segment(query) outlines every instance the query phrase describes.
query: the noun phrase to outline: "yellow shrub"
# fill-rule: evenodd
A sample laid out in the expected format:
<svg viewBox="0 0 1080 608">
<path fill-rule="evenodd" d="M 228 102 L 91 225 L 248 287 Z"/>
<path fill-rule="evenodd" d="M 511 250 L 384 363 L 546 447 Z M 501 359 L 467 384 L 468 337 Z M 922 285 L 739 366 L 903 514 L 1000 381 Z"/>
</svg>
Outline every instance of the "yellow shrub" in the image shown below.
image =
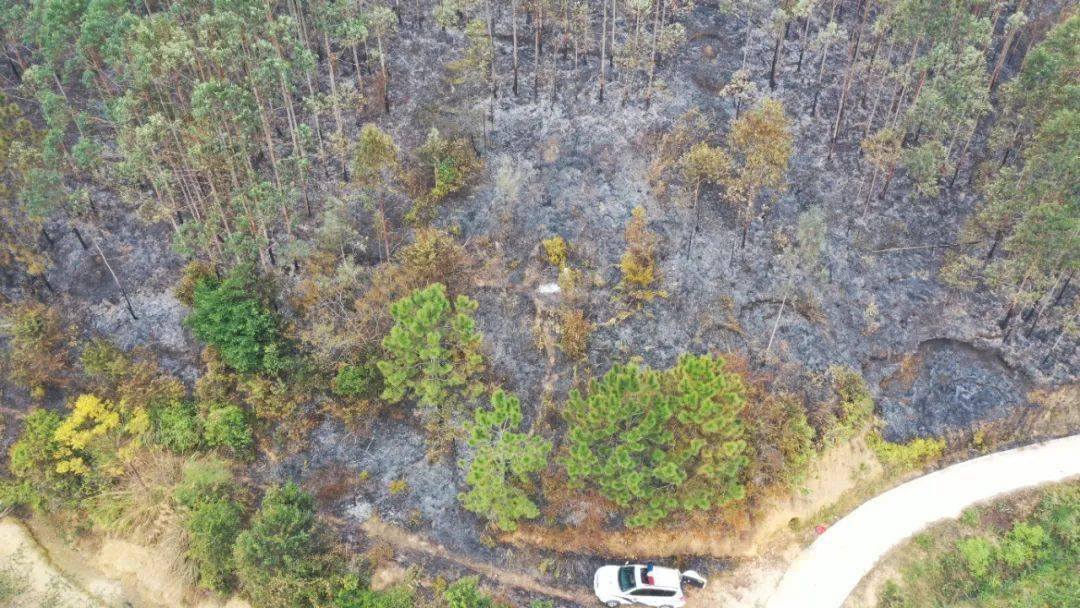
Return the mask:
<svg viewBox="0 0 1080 608">
<path fill-rule="evenodd" d="M 628 223 L 625 232 L 627 249 L 622 257 L 620 265 L 623 276 L 623 282 L 629 286 L 639 288 L 647 288 L 658 280 L 658 273 L 655 266 L 654 255 L 657 239 L 656 235 L 647 229 L 647 222 L 644 208 L 640 207 L 634 208 L 632 218 Z"/>
<path fill-rule="evenodd" d="M 549 262 L 554 266 L 561 269 L 567 265 L 568 255 L 568 246 L 566 241 L 560 236 L 555 236 L 541 241 L 546 256 Z"/>
<path fill-rule="evenodd" d="M 56 472 L 63 473 L 85 474 L 91 471 L 83 453 L 95 439 L 102 437 L 121 425 L 120 412 L 111 404 L 93 395 L 85 394 L 78 397 L 71 413 L 56 430 L 54 437 L 60 446 L 56 454 L 57 461 Z"/>
</svg>

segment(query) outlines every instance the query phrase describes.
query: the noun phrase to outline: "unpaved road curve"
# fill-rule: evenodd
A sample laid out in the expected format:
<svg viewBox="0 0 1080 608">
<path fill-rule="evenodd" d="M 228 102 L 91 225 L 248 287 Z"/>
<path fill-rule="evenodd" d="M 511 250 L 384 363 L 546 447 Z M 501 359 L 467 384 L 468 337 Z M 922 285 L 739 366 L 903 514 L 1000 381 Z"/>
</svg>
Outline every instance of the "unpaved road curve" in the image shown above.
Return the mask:
<svg viewBox="0 0 1080 608">
<path fill-rule="evenodd" d="M 1080 475 L 1080 434 L 1064 438 L 988 455 L 947 467 L 896 487 L 864 503 L 825 532 L 791 564 L 767 604 L 767 608 L 839 608 L 859 582 L 892 547 L 935 521 L 958 517 L 966 507 L 1007 493 Z"/>
</svg>

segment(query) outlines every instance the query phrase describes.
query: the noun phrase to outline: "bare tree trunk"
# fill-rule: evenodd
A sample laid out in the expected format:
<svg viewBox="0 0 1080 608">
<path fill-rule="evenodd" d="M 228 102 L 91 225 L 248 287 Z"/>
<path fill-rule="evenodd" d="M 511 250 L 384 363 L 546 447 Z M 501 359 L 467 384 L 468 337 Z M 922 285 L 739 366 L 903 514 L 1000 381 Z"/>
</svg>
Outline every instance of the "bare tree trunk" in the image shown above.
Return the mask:
<svg viewBox="0 0 1080 608">
<path fill-rule="evenodd" d="M 538 97 L 541 66 L 541 43 L 543 28 L 543 5 L 538 5 L 536 9 L 536 15 L 534 25 L 534 83 L 532 96 L 534 103 Z"/>
<path fill-rule="evenodd" d="M 843 119 L 846 100 L 853 80 L 854 73 L 854 69 L 863 31 L 870 9 L 871 1 L 864 7 L 862 16 L 853 42 L 853 46 L 849 57 L 848 68 L 839 103 L 835 120 L 830 139 L 830 143 L 827 158 L 831 158 Z"/>
<path fill-rule="evenodd" d="M 83 237 L 77 227 L 73 226 L 71 229 L 74 234 L 79 242 L 83 250 L 89 249 Z"/>
<path fill-rule="evenodd" d="M 747 202 L 744 212 L 744 220 L 740 246 L 740 250 L 745 248 L 745 245 L 749 228 L 752 221 L 752 213 L 754 205 L 754 197 L 750 197 Z"/>
<path fill-rule="evenodd" d="M 868 188 L 866 194 L 864 202 L 863 219 L 865 219 L 868 214 L 869 205 L 876 183 L 880 171 L 876 166 L 872 173 L 872 177 Z"/>
<path fill-rule="evenodd" d="M 383 41 L 381 35 L 376 37 L 379 51 L 380 65 L 382 84 L 382 91 L 384 110 L 386 114 L 390 114 L 391 108 L 389 93 L 389 75 L 386 63 Z"/>
<path fill-rule="evenodd" d="M 978 126 L 977 122 L 972 128 L 970 133 L 963 146 L 961 151 L 958 156 L 953 176 L 950 182 L 950 189 L 954 186 L 959 174 L 962 165 L 968 149 L 975 135 Z"/>
<path fill-rule="evenodd" d="M 822 83 L 831 43 L 828 40 L 823 47 L 815 85 L 815 91 L 810 112 L 810 114 L 816 118 L 816 110 L 822 89 Z M 840 0 L 834 0 L 831 6 L 828 23 L 832 23 L 835 17 L 837 6 Z"/>
<path fill-rule="evenodd" d="M 661 29 L 663 25 L 663 19 L 661 15 L 661 7 L 662 5 L 666 14 L 666 2 L 663 0 L 658 0 L 654 11 L 653 30 L 654 28 L 651 53 L 649 75 L 645 95 L 645 104 L 648 108 L 651 102 L 652 90 L 657 60 L 658 43 Z"/>
<path fill-rule="evenodd" d="M 805 23 L 803 31 L 800 37 L 799 46 L 799 52 L 797 62 L 796 74 L 800 74 L 806 48 L 809 31 L 812 20 L 812 11 L 805 19 Z"/>
<path fill-rule="evenodd" d="M 331 88 L 332 106 L 334 115 L 336 131 L 336 135 L 338 139 L 338 145 L 341 145 L 343 137 L 343 122 L 336 82 L 336 72 L 335 65 L 336 61 L 331 51 L 328 35 L 324 31 L 323 38 L 323 44 L 327 58 L 328 71 Z"/>
<path fill-rule="evenodd" d="M 753 23 L 753 11 L 748 8 L 746 16 L 746 23 L 745 34 L 742 47 L 742 57 L 740 67 L 739 69 L 745 69 L 747 61 L 750 43 L 752 37 Z"/>
<path fill-rule="evenodd" d="M 603 12 L 601 36 L 601 42 L 599 68 L 599 90 L 598 101 L 603 104 L 606 81 L 606 68 L 607 40 L 606 35 L 608 24 L 608 6 L 607 2 L 602 0 Z"/>
<path fill-rule="evenodd" d="M 1072 273 L 1070 273 L 1064 278 L 1064 282 L 1057 298 L 1052 297 L 1054 292 L 1062 281 L 1060 277 L 1056 279 L 1052 287 L 1036 303 L 1028 314 L 1023 317 L 1024 322 L 1031 320 L 1024 333 L 1025 338 L 1029 338 L 1034 331 L 1037 324 L 1046 310 L 1053 307 L 1061 297 L 1071 281 Z M 1042 303 L 1043 297 L 1050 298 L 1044 303 Z"/>
<path fill-rule="evenodd" d="M 272 129 L 268 111 L 262 102 L 256 83 L 251 82 L 251 87 L 260 116 L 263 135 L 270 161 L 276 187 L 280 191 L 282 187 L 275 148 L 271 131 Z"/>
<path fill-rule="evenodd" d="M 512 26 L 512 52 L 513 74 L 513 80 L 512 89 L 515 96 L 518 96 L 519 68 L 518 41 L 518 0 L 512 0 L 512 14 L 511 18 Z"/>
<path fill-rule="evenodd" d="M 788 296 L 785 289 L 785 293 L 783 298 L 773 326 L 764 356 L 767 362 L 771 349 L 786 303 Z"/>
<path fill-rule="evenodd" d="M 770 69 L 769 80 L 770 90 L 775 90 L 777 85 L 776 80 L 776 70 L 782 46 L 788 34 L 790 26 L 790 21 L 786 21 L 782 31 L 778 33 L 774 46 L 772 59 Z"/>
<path fill-rule="evenodd" d="M 494 14 L 492 8 L 491 0 L 486 0 L 485 4 L 487 15 L 487 27 L 489 39 L 491 57 L 490 58 L 490 90 L 492 100 L 496 99 L 498 94 L 498 90 L 496 64 L 496 47 L 494 35 Z M 494 110 L 494 105 L 492 102 L 492 115 Z"/>
<path fill-rule="evenodd" d="M 609 69 L 614 70 L 614 57 L 616 50 L 616 30 L 617 24 L 616 0 L 611 0 L 611 20 L 609 54 Z"/>
<path fill-rule="evenodd" d="M 995 88 L 1002 69 L 1007 59 L 1014 41 L 1017 30 L 1015 29 L 1008 33 L 1003 43 L 996 63 L 989 82 L 989 89 L 992 93 Z M 1016 10 L 1017 13 L 1022 12 L 1028 0 L 1021 0 Z"/>
</svg>

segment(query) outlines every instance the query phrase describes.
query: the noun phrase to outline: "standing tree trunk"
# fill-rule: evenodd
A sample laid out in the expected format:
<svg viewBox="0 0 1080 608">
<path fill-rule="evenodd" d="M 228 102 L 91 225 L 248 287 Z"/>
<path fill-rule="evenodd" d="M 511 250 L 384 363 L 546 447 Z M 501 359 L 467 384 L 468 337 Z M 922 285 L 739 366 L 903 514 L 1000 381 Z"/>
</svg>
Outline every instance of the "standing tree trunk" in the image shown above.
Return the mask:
<svg viewBox="0 0 1080 608">
<path fill-rule="evenodd" d="M 666 2 L 663 0 L 657 0 L 654 12 L 653 30 L 654 28 L 647 87 L 645 94 L 645 104 L 647 109 L 650 106 L 657 59 L 659 37 L 663 25 L 663 21 L 666 14 Z M 661 13 L 661 5 L 664 9 L 664 14 Z"/>
<path fill-rule="evenodd" d="M 774 45 L 773 53 L 770 70 L 769 79 L 770 90 L 775 90 L 777 85 L 776 78 L 776 70 L 783 42 L 788 36 L 790 25 L 790 21 L 786 21 L 781 32 L 778 32 L 777 38 Z"/>
<path fill-rule="evenodd" d="M 518 41 L 518 0 L 512 0 L 512 14 L 511 18 L 512 26 L 512 51 L 513 79 L 512 90 L 515 96 L 518 96 L 519 68 Z"/>
<path fill-rule="evenodd" d="M 379 53 L 382 85 L 382 94 L 385 114 L 389 114 L 391 110 L 389 94 L 389 74 L 386 64 L 384 48 L 382 35 L 376 36 Z"/>
<path fill-rule="evenodd" d="M 816 118 L 816 110 L 822 88 L 822 83 L 829 51 L 831 46 L 831 40 L 827 39 L 822 49 L 819 67 L 815 85 L 815 91 L 810 112 L 810 114 Z M 828 23 L 832 23 L 834 19 L 839 1 L 834 0 L 831 7 Z"/>
<path fill-rule="evenodd" d="M 609 63 L 609 69 L 614 70 L 614 57 L 616 50 L 616 25 L 617 21 L 616 0 L 611 0 L 611 16 L 610 39 L 608 59 Z"/>
<path fill-rule="evenodd" d="M 1013 28 L 1007 35 L 1003 43 L 996 63 L 989 82 L 989 89 L 992 93 L 995 88 L 1002 69 L 1007 59 L 1015 38 L 1018 28 Z M 1024 10 L 1027 0 L 1021 0 L 1016 10 L 1018 14 Z"/>
<path fill-rule="evenodd" d="M 496 47 L 494 35 L 494 16 L 491 3 L 491 0 L 486 0 L 485 4 L 487 15 L 487 30 L 489 38 L 490 52 L 490 71 L 489 75 L 490 81 L 490 91 L 492 100 L 496 99 L 498 94 L 498 90 L 496 66 Z M 492 114 L 494 111 L 494 103 L 492 103 Z"/>
<path fill-rule="evenodd" d="M 835 120 L 830 139 L 829 152 L 828 150 L 827 159 L 831 158 L 842 122 L 846 101 L 853 79 L 855 65 L 862 34 L 871 6 L 872 2 L 867 2 L 862 15 L 853 43 L 852 49 L 849 55 L 848 67 L 843 86 Z"/>
<path fill-rule="evenodd" d="M 542 49 L 541 45 L 543 30 L 543 5 L 539 3 L 536 7 L 536 15 L 534 21 L 534 83 L 532 95 L 534 103 L 538 98 L 541 68 L 541 53 Z"/>
<path fill-rule="evenodd" d="M 797 62 L 796 74 L 800 74 L 806 48 L 809 31 L 812 20 L 812 8 L 811 11 L 805 18 L 804 28 L 799 41 L 799 52 Z"/>
<path fill-rule="evenodd" d="M 602 22 L 600 55 L 599 68 L 599 90 L 598 101 L 603 104 L 606 81 L 606 67 L 607 39 L 606 35 L 608 24 L 608 7 L 607 2 L 602 0 L 603 12 Z"/>
</svg>

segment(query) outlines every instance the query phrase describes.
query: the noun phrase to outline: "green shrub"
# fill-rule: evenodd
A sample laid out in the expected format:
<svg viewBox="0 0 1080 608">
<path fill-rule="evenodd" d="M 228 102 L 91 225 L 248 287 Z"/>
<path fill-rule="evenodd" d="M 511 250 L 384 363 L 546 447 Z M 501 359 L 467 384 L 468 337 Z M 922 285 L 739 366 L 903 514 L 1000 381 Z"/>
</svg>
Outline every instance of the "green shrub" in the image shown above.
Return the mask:
<svg viewBox="0 0 1080 608">
<path fill-rule="evenodd" d="M 39 489 L 27 481 L 14 481 L 6 479 L 0 479 L 0 512 L 21 506 L 25 506 L 40 510 L 44 508 L 44 498 Z"/>
<path fill-rule="evenodd" d="M 371 365 L 357 365 L 347 364 L 340 367 L 333 381 L 332 389 L 335 394 L 345 397 L 374 397 L 382 391 L 382 378 L 378 368 Z"/>
<path fill-rule="evenodd" d="M 265 306 L 254 284 L 254 279 L 241 271 L 220 282 L 212 278 L 203 278 L 194 289 L 194 309 L 184 322 L 199 339 L 214 346 L 227 364 L 242 373 L 261 372 L 275 373 L 284 369 L 283 350 L 276 317 Z"/>
<path fill-rule="evenodd" d="M 1042 549 L 1049 541 L 1048 535 L 1042 527 L 1036 524 L 1029 524 L 1025 522 L 1017 522 L 1003 540 L 1000 546 L 999 554 L 1000 558 L 1008 568 L 1014 571 L 1020 571 L 1035 561 Z"/>
<path fill-rule="evenodd" d="M 467 467 L 466 481 L 471 488 L 458 496 L 465 508 L 491 521 L 503 531 L 510 532 L 517 528 L 517 519 L 538 517 L 540 511 L 521 487 L 530 483 L 530 476 L 546 468 L 548 455 L 552 448 L 551 442 L 541 437 L 514 431 L 523 423 L 519 398 L 496 389 L 491 398 L 491 409 L 478 408 L 474 415 L 474 422 L 468 427 L 469 435 L 468 444 L 476 450 Z"/>
<path fill-rule="evenodd" d="M 186 306 L 190 307 L 194 305 L 195 291 L 199 283 L 205 279 L 213 279 L 215 276 L 213 269 L 210 265 L 200 261 L 193 261 L 186 264 L 182 271 L 181 278 L 173 289 L 173 293 L 179 302 Z"/>
<path fill-rule="evenodd" d="M 242 408 L 233 404 L 211 404 L 207 409 L 204 421 L 204 433 L 203 437 L 207 445 L 214 447 L 224 447 L 239 455 L 249 454 L 254 442 L 252 430 L 246 411 Z"/>
<path fill-rule="evenodd" d="M 815 431 L 808 423 L 802 400 L 791 393 L 770 392 L 762 386 L 753 386 L 747 400 L 754 405 L 745 409 L 742 415 L 746 425 L 750 461 L 747 471 L 747 479 L 752 480 L 758 485 L 780 483 L 793 487 L 800 486 L 816 453 L 814 446 Z"/>
<path fill-rule="evenodd" d="M 267 491 L 257 512 L 251 519 L 250 528 L 239 535 L 234 548 L 237 576 L 246 594 L 255 608 L 301 608 L 317 606 L 328 600 L 329 590 L 326 584 L 334 572 L 325 531 L 316 518 L 314 498 L 291 483 Z"/>
<path fill-rule="evenodd" d="M 1048 493 L 1040 502 L 1036 511 L 1036 520 L 1049 532 L 1056 545 L 1065 547 L 1080 548 L 1080 484 L 1070 484 L 1059 489 Z"/>
<path fill-rule="evenodd" d="M 828 370 L 832 390 L 837 397 L 835 421 L 822 432 L 822 441 L 824 445 L 832 445 L 849 439 L 869 428 L 873 422 L 874 406 L 873 398 L 865 381 L 859 373 L 849 367 L 838 365 L 831 365 Z"/>
<path fill-rule="evenodd" d="M 572 486 L 594 485 L 599 492 L 630 513 L 625 523 L 632 527 L 653 525 L 675 510 L 703 510 L 742 498 L 745 492 L 740 476 L 748 461 L 740 416 L 746 399 L 742 376 L 725 371 L 724 359 L 686 354 L 671 369 L 660 371 L 633 364 L 615 366 L 599 380 L 591 380 L 586 396 L 572 390 L 564 413 L 569 426 L 566 452 L 563 461 Z"/>
<path fill-rule="evenodd" d="M 943 175 L 947 172 L 948 158 L 948 152 L 943 144 L 936 140 L 928 140 L 918 146 L 904 149 L 901 155 L 901 162 L 908 171 L 916 190 L 920 195 L 931 198 L 937 197 L 940 192 L 940 182 Z"/>
<path fill-rule="evenodd" d="M 994 556 L 994 547 L 988 539 L 981 537 L 973 537 L 957 541 L 957 549 L 966 567 L 968 574 L 975 579 L 980 581 L 984 580 L 989 576 Z"/>
<path fill-rule="evenodd" d="M 64 421 L 57 413 L 43 409 L 34 409 L 24 418 L 22 433 L 9 449 L 8 467 L 15 479 L 28 485 L 24 486 L 16 484 L 9 488 L 8 500 L 34 506 L 43 506 L 43 501 L 48 498 L 74 498 L 82 486 L 78 476 L 60 474 L 56 469 L 61 445 L 56 438 L 56 432 Z"/>
<path fill-rule="evenodd" d="M 54 412 L 44 409 L 34 409 L 25 417 L 22 433 L 19 438 L 9 449 L 9 469 L 15 477 L 39 481 L 55 468 L 55 454 L 61 448 L 54 436 L 63 419 Z"/>
<path fill-rule="evenodd" d="M 193 510 L 203 504 L 232 494 L 235 490 L 235 483 L 227 462 L 217 457 L 212 456 L 192 460 L 186 463 L 183 469 L 181 482 L 177 485 L 173 492 L 173 497 L 179 504 Z"/>
<path fill-rule="evenodd" d="M 384 591 L 375 591 L 370 589 L 366 583 L 354 574 L 343 576 L 332 604 L 332 608 L 412 608 L 415 604 L 414 593 L 409 589 L 403 586 L 393 587 Z"/>
<path fill-rule="evenodd" d="M 891 580 L 886 582 L 882 590 L 878 603 L 879 608 L 911 608 L 904 598 L 900 586 L 894 581 Z"/>
<path fill-rule="evenodd" d="M 202 426 L 197 414 L 196 409 L 192 403 L 179 401 L 152 411 L 155 425 L 155 438 L 158 443 L 171 450 L 178 453 L 186 453 L 198 449 L 202 444 Z"/>
<path fill-rule="evenodd" d="M 414 206 L 405 216 L 411 224 L 426 225 L 433 219 L 436 205 L 448 197 L 463 190 L 484 165 L 466 138 L 449 139 L 442 136 L 434 127 L 428 134 L 425 144 L 417 150 L 418 159 L 431 173 L 421 178 L 424 183 L 430 185 L 428 192 L 422 197 L 415 201 Z"/>
<path fill-rule="evenodd" d="M 200 586 L 208 589 L 225 592 L 233 588 L 235 564 L 233 554 L 233 545 L 243 526 L 244 508 L 234 498 L 237 490 L 232 475 L 225 462 L 217 458 L 205 458 L 185 463 L 182 479 L 173 491 L 173 499 L 186 509 L 184 527 L 188 534 L 189 542 L 186 557 L 194 563 L 198 572 Z"/>
<path fill-rule="evenodd" d="M 93 338 L 85 348 L 81 356 L 81 361 L 84 370 L 87 375 L 100 378 L 112 382 L 118 382 L 129 374 L 131 366 L 133 362 L 130 356 L 108 340 L 101 338 Z"/>
<path fill-rule="evenodd" d="M 195 506 L 184 524 L 189 536 L 189 547 L 185 555 L 197 565 L 199 576 L 199 584 L 208 589 L 225 592 L 232 588 L 234 568 L 233 545 L 243 526 L 243 507 L 227 498 L 220 498 L 207 501 Z"/>
<path fill-rule="evenodd" d="M 478 588 L 479 579 L 475 576 L 460 579 L 448 587 L 442 595 L 447 608 L 494 608 L 495 602 L 491 597 L 481 592 Z"/>
</svg>

